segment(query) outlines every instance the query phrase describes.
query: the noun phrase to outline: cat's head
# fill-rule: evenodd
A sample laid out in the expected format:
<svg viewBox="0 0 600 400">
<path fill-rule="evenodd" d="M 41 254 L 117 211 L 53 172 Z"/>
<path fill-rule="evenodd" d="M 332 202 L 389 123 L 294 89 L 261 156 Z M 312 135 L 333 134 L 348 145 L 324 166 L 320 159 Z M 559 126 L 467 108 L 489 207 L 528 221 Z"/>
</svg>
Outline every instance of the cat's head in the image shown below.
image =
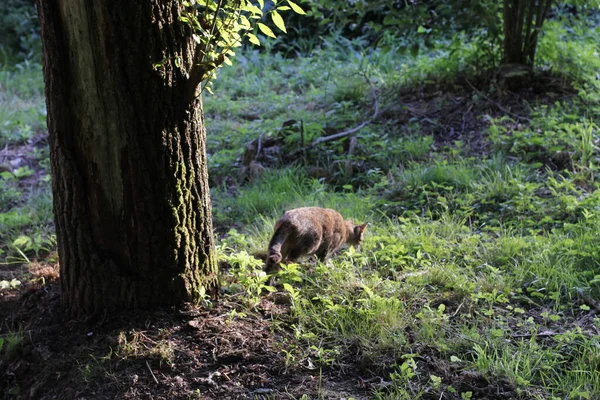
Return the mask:
<svg viewBox="0 0 600 400">
<path fill-rule="evenodd" d="M 357 247 L 361 244 L 364 238 L 364 233 L 365 229 L 368 224 L 369 223 L 365 223 L 360 225 L 354 225 L 352 221 L 348 221 L 350 226 L 352 226 L 352 230 L 347 241 L 348 244 Z"/>
</svg>

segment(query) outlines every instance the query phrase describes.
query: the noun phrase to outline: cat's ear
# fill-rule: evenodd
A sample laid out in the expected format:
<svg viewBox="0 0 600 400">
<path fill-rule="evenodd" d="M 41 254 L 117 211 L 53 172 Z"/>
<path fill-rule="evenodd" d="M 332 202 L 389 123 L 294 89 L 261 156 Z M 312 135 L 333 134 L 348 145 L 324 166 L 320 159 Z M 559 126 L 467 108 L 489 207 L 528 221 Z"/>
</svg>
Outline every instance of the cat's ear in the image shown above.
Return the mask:
<svg viewBox="0 0 600 400">
<path fill-rule="evenodd" d="M 364 231 L 364 230 L 368 224 L 369 223 L 365 223 L 365 224 L 355 226 L 354 229 L 355 234 L 358 235 L 362 235 Z"/>
</svg>

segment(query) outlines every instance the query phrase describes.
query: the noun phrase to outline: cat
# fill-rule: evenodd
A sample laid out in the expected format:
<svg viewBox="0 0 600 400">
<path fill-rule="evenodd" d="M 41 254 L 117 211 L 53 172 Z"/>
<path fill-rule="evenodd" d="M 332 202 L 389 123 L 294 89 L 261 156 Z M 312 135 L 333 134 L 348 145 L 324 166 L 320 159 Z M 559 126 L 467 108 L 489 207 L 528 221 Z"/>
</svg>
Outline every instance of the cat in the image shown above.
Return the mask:
<svg viewBox="0 0 600 400">
<path fill-rule="evenodd" d="M 287 261 L 295 261 L 301 257 L 314 255 L 323 262 L 344 244 L 359 246 L 363 240 L 367 224 L 355 225 L 352 220 L 344 220 L 341 214 L 335 210 L 316 207 L 304 207 L 287 211 L 275 224 L 274 233 L 269 243 L 266 261 L 266 272 L 271 273 L 277 270 L 280 263 Z"/>
</svg>

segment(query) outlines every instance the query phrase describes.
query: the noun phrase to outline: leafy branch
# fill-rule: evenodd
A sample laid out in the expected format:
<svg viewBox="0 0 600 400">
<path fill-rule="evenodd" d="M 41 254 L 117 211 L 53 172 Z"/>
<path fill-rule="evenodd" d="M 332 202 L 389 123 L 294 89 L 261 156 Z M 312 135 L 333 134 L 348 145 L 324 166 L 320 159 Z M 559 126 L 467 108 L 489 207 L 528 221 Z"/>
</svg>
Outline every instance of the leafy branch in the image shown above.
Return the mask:
<svg viewBox="0 0 600 400">
<path fill-rule="evenodd" d="M 270 9 L 265 8 L 264 0 L 236 0 L 232 1 L 220 0 L 183 0 L 184 11 L 179 19 L 188 25 L 193 31 L 192 37 L 196 44 L 194 55 L 193 66 L 189 73 L 189 77 L 192 90 L 194 94 L 201 83 L 205 82 L 203 89 L 210 90 L 210 83 L 215 74 L 216 70 L 224 64 L 231 65 L 231 57 L 235 56 L 233 49 L 242 45 L 243 38 L 247 38 L 250 43 L 259 46 L 261 41 L 256 34 L 258 30 L 267 37 L 277 38 L 272 29 L 261 21 L 268 14 L 275 26 L 283 32 L 287 33 L 284 21 L 280 12 L 291 11 L 302 15 L 307 14 L 297 4 L 290 0 L 272 0 L 273 5 Z"/>
</svg>

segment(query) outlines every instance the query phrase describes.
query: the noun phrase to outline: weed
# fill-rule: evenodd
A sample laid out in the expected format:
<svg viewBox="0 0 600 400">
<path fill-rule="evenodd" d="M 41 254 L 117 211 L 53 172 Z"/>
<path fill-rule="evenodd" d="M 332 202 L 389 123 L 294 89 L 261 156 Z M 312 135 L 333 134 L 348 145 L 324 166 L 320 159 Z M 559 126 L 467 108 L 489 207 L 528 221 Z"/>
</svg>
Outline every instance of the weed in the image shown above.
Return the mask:
<svg viewBox="0 0 600 400">
<path fill-rule="evenodd" d="M 174 355 L 174 350 L 171 343 L 168 338 L 157 338 L 157 340 L 149 337 L 141 331 L 135 330 L 127 333 L 121 332 L 118 337 L 119 346 L 116 354 L 123 358 L 148 358 L 157 360 L 160 364 L 165 363 L 169 365 L 173 365 Z"/>
<path fill-rule="evenodd" d="M 0 339 L 0 351 L 4 350 L 3 353 L 7 360 L 13 360 L 17 359 L 20 355 L 23 348 L 24 340 L 24 336 L 23 331 L 24 330 L 20 329 L 16 331 L 11 331 L 6 335 Z"/>
</svg>

